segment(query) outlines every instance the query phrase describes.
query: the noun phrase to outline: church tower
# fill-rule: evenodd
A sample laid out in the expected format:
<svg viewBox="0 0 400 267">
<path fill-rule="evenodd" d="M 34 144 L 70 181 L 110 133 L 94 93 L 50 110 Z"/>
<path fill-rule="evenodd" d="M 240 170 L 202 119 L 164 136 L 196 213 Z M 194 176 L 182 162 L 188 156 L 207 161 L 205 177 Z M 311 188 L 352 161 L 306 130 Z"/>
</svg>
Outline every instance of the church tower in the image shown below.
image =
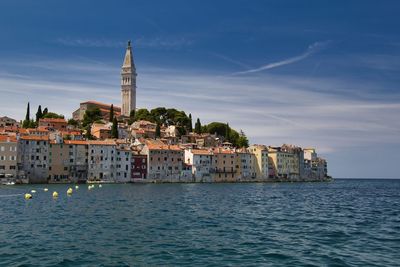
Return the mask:
<svg viewBox="0 0 400 267">
<path fill-rule="evenodd" d="M 126 51 L 121 73 L 121 90 L 122 104 L 121 115 L 124 116 L 129 117 L 131 111 L 136 109 L 136 77 L 137 75 L 135 65 L 133 59 L 133 55 L 130 41 L 128 41 L 128 45 Z"/>
</svg>

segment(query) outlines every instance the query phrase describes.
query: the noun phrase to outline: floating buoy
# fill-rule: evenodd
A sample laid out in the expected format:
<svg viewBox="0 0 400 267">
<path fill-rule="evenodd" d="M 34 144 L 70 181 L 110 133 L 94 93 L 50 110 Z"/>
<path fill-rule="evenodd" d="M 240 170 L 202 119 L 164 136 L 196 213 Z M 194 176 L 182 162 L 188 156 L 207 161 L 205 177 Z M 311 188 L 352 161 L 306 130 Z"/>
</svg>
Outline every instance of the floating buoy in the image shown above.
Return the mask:
<svg viewBox="0 0 400 267">
<path fill-rule="evenodd" d="M 71 188 L 70 187 L 67 191 L 67 194 L 70 195 L 73 193 L 73 189 Z"/>
<path fill-rule="evenodd" d="M 92 186 L 90 184 L 88 187 L 88 190 L 91 190 L 92 188 Z"/>
<path fill-rule="evenodd" d="M 44 191 L 47 192 L 48 190 L 48 188 L 44 188 Z"/>
<path fill-rule="evenodd" d="M 77 185 L 76 184 L 75 189 L 79 189 L 79 186 Z"/>
<path fill-rule="evenodd" d="M 101 186 L 103 185 L 99 184 L 99 188 L 103 187 Z"/>
<path fill-rule="evenodd" d="M 28 193 L 26 193 L 24 197 L 26 198 L 24 199 L 31 199 L 32 197 L 32 195 Z"/>
<path fill-rule="evenodd" d="M 31 190 L 31 193 L 36 193 L 36 190 Z"/>
<path fill-rule="evenodd" d="M 58 194 L 55 190 L 52 195 L 54 199 L 55 198 L 58 198 Z"/>
</svg>

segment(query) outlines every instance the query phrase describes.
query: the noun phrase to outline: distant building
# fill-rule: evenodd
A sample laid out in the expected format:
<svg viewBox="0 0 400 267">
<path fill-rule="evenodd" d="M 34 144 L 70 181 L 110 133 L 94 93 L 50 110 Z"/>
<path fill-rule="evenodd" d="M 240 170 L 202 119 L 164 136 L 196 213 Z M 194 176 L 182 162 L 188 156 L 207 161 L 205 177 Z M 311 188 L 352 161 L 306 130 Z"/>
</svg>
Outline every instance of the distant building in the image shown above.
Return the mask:
<svg viewBox="0 0 400 267">
<path fill-rule="evenodd" d="M 121 144 L 117 144 L 116 151 L 116 182 L 123 183 L 130 182 L 131 180 L 131 168 L 132 152 L 128 143 L 119 143 Z"/>
<path fill-rule="evenodd" d="M 0 117 L 0 128 L 7 127 L 20 127 L 20 123 L 18 122 L 14 119 L 10 118 L 6 116 L 2 117 Z"/>
<path fill-rule="evenodd" d="M 213 182 L 231 182 L 236 181 L 237 169 L 237 154 L 233 150 L 220 148 L 215 148 L 213 151 L 213 170 L 212 168 L 213 176 Z"/>
<path fill-rule="evenodd" d="M 4 135 L 0 135 L 0 181 L 4 182 L 11 181 L 15 181 L 17 177 L 17 140 L 15 136 Z"/>
<path fill-rule="evenodd" d="M 255 154 L 251 153 L 245 149 L 236 152 L 237 154 L 237 161 L 238 171 L 237 176 L 239 180 L 248 181 L 250 181 L 256 178 L 256 171 L 255 167 L 256 159 Z"/>
<path fill-rule="evenodd" d="M 104 124 L 100 123 L 93 123 L 91 127 L 91 135 L 97 138 L 98 139 L 106 139 L 111 138 L 111 123 Z"/>
<path fill-rule="evenodd" d="M 55 141 L 50 141 L 49 148 L 49 154 L 48 165 L 49 163 L 48 182 L 51 183 L 58 183 L 63 182 L 61 183 L 72 182 L 69 178 L 69 165 L 70 163 L 69 146 L 61 142 L 59 142 Z"/>
<path fill-rule="evenodd" d="M 73 182 L 80 183 L 86 182 L 88 175 L 88 141 L 76 140 L 64 140 L 64 145 L 68 146 L 69 152 L 68 151 L 69 157 L 68 165 L 69 169 L 69 174 L 70 178 Z"/>
<path fill-rule="evenodd" d="M 248 149 L 250 153 L 254 154 L 256 160 L 254 163 L 254 167 L 257 179 L 260 180 L 266 179 L 270 177 L 269 168 L 268 150 L 266 146 L 262 145 L 253 145 L 248 148 Z"/>
<path fill-rule="evenodd" d="M 150 144 L 146 144 L 142 150 L 143 154 L 147 155 L 148 169 L 148 179 L 159 181 L 171 182 L 180 180 L 183 166 L 184 152 L 179 146 L 175 145 L 166 145 Z"/>
<path fill-rule="evenodd" d="M 73 112 L 72 116 L 74 120 L 78 121 L 82 121 L 84 117 L 86 110 L 92 110 L 96 108 L 99 108 L 103 119 L 107 121 L 109 120 L 110 112 L 111 105 L 95 101 L 86 101 L 88 102 L 84 102 L 80 103 L 80 108 Z M 114 116 L 118 116 L 117 117 L 121 115 L 121 108 L 116 106 L 113 106 L 114 114 Z"/>
<path fill-rule="evenodd" d="M 132 154 L 131 167 L 131 178 L 133 182 L 137 181 L 141 181 L 147 179 L 147 155 L 136 154 Z"/>
<path fill-rule="evenodd" d="M 185 164 L 191 166 L 192 174 L 194 179 L 193 182 L 212 182 L 211 174 L 213 167 L 213 155 L 212 151 L 207 150 L 193 149 L 185 149 Z"/>
<path fill-rule="evenodd" d="M 88 181 L 95 181 L 116 182 L 115 172 L 116 174 L 116 143 L 111 140 L 106 140 L 102 141 L 88 141 Z"/>
<path fill-rule="evenodd" d="M 21 136 L 18 143 L 18 161 L 19 169 L 23 170 L 23 176 L 27 179 L 29 183 L 47 183 L 48 181 L 49 165 L 48 161 L 49 155 L 49 147 L 50 141 L 48 136 L 35 136 Z"/>
<path fill-rule="evenodd" d="M 43 119 L 39 119 L 39 125 L 37 126 L 42 127 L 50 130 L 66 131 L 67 129 L 67 122 L 65 119 L 55 118 L 41 118 Z"/>
</svg>

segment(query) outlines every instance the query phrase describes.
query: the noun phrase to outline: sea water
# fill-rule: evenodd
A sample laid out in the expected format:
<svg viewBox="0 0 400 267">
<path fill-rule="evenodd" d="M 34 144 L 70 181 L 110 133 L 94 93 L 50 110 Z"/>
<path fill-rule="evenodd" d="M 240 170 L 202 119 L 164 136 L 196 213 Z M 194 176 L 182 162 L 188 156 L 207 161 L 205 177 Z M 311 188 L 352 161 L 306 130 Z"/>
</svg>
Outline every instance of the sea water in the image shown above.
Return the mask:
<svg viewBox="0 0 400 267">
<path fill-rule="evenodd" d="M 314 183 L 197 184 L 128 184 L 96 186 L 91 190 L 82 185 L 69 196 L 66 192 L 70 185 L 46 185 L 0 186 L 0 266 L 129 266 L 155 265 L 172 266 L 176 265 L 199 266 L 400 266 L 400 180 L 336 180 L 332 182 Z M 30 200 L 25 200 L 23 194 L 33 189 L 37 191 Z M 52 198 L 53 190 L 60 194 L 56 200 Z M 49 188 L 48 192 L 44 192 L 43 187 Z"/>
</svg>

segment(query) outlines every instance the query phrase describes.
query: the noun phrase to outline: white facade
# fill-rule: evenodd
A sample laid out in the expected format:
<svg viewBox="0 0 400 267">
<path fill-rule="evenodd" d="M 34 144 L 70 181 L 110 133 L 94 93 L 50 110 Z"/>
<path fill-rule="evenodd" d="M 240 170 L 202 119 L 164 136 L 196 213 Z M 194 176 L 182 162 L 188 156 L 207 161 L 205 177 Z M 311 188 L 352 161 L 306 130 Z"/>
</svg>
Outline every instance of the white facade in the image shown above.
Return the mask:
<svg viewBox="0 0 400 267">
<path fill-rule="evenodd" d="M 185 159 L 185 163 L 192 166 L 192 172 L 195 182 L 211 182 L 212 180 L 211 174 L 212 166 L 212 153 L 205 150 L 198 150 L 186 149 L 184 155 Z"/>
<path fill-rule="evenodd" d="M 116 144 L 111 142 L 103 141 L 89 141 L 88 154 L 88 162 L 89 160 L 88 169 L 88 181 L 93 181 L 116 182 Z"/>
<path fill-rule="evenodd" d="M 121 94 L 122 102 L 121 115 L 124 116 L 129 117 L 131 111 L 136 109 L 136 77 L 137 75 L 135 65 L 133 59 L 133 55 L 130 41 L 129 40 L 124 60 L 122 67 L 121 76 Z"/>
</svg>

